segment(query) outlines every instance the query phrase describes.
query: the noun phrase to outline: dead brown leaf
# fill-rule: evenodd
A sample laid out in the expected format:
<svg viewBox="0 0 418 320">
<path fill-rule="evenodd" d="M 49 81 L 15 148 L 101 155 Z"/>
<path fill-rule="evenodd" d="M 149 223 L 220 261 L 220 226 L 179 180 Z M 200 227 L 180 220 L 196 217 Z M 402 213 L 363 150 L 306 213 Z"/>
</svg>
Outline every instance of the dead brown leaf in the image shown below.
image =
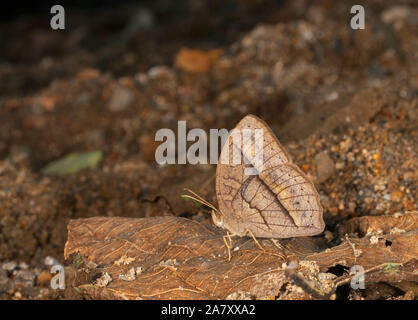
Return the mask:
<svg viewBox="0 0 418 320">
<path fill-rule="evenodd" d="M 361 237 L 367 234 L 378 233 L 396 233 L 414 230 L 414 229 L 418 229 L 418 212 L 416 211 L 400 214 L 376 216 L 366 216 L 362 217 L 354 218 L 350 220 L 345 224 L 340 227 L 339 232 L 341 236 L 346 233 L 350 234 L 351 233 L 358 232 Z"/>
<path fill-rule="evenodd" d="M 353 239 L 348 238 L 336 247 L 326 249 L 322 238 L 314 237 L 301 237 L 281 240 L 274 243 L 267 239 L 258 239 L 263 249 L 262 251 L 251 238 L 241 238 L 233 237 L 231 243 L 222 230 L 188 219 L 168 216 L 135 219 L 131 218 L 108 218 L 100 217 L 72 220 L 68 227 L 68 240 L 65 247 L 64 255 L 67 261 L 72 263 L 77 272 L 74 286 L 80 288 L 86 297 L 94 299 L 242 299 L 246 298 L 265 299 L 306 299 L 330 297 L 339 283 L 346 283 L 345 279 L 338 278 L 329 272 L 330 267 L 340 264 L 349 267 L 359 263 L 368 272 L 379 270 L 388 271 L 387 266 L 402 266 L 418 256 L 418 250 L 414 244 L 418 239 L 417 230 L 403 233 L 386 235 L 383 242 L 371 243 L 369 238 Z M 375 276 L 372 281 L 381 281 Z M 397 280 L 412 279 L 403 277 Z"/>
</svg>

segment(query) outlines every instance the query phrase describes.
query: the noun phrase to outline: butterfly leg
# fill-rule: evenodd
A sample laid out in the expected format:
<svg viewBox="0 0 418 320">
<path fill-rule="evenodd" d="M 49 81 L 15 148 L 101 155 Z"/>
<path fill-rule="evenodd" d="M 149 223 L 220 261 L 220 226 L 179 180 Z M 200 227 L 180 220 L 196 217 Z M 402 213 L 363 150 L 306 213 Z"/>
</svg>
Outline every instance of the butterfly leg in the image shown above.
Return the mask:
<svg viewBox="0 0 418 320">
<path fill-rule="evenodd" d="M 229 231 L 227 231 L 227 236 L 229 240 L 229 242 L 232 248 L 232 244 L 231 233 L 230 235 Z"/>
<path fill-rule="evenodd" d="M 285 249 L 283 247 L 277 240 L 277 239 L 270 238 L 270 239 L 274 245 L 275 246 L 279 249 L 280 253 L 284 253 L 279 256 L 281 256 L 285 259 L 287 258 L 285 253 Z"/>
<path fill-rule="evenodd" d="M 270 238 L 270 239 L 275 246 L 280 250 L 283 250 L 282 246 L 278 243 L 276 239 Z"/>
<path fill-rule="evenodd" d="M 264 252 L 265 252 L 265 250 L 257 240 L 253 233 L 248 229 L 246 229 L 246 234 L 248 233 L 253 239 L 259 248 Z"/>
<path fill-rule="evenodd" d="M 228 231 L 227 230 L 227 235 L 223 236 L 223 240 L 228 251 L 228 263 L 231 259 L 231 254 L 232 240 L 230 235 Z M 228 243 L 226 239 L 230 240 L 229 241 L 229 243 Z"/>
</svg>

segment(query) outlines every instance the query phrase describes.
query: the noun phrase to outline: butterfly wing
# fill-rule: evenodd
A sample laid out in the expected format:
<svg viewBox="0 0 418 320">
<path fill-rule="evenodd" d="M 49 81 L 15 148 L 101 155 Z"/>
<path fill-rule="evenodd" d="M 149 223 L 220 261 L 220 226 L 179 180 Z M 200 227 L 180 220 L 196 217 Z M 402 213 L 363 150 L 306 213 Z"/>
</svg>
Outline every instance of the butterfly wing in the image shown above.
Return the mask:
<svg viewBox="0 0 418 320">
<path fill-rule="evenodd" d="M 248 229 L 257 237 L 282 238 L 317 234 L 323 231 L 322 208 L 320 204 L 318 195 L 313 185 L 300 169 L 290 162 L 290 158 L 269 127 L 260 119 L 252 115 L 248 115 L 234 128 L 242 132 L 242 129 L 251 129 L 253 133 L 251 140 L 245 143 L 244 139 L 236 140 L 231 134 L 222 150 L 220 159 L 229 159 L 228 163 L 218 162 L 216 178 L 216 189 L 219 208 L 223 215 L 225 228 L 236 234 L 244 235 Z M 263 138 L 262 151 L 262 161 L 261 165 L 254 160 L 257 140 Z M 234 163 L 234 152 L 242 155 L 242 163 Z M 259 174 L 248 175 L 245 170 L 251 167 L 256 168 Z M 256 129 L 262 130 L 262 137 L 255 135 Z"/>
</svg>

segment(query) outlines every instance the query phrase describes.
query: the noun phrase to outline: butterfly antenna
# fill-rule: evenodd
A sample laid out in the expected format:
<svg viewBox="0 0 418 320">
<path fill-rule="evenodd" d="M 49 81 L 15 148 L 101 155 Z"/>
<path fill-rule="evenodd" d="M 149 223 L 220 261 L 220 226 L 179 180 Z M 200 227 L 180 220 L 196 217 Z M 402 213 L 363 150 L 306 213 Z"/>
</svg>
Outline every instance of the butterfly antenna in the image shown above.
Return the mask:
<svg viewBox="0 0 418 320">
<path fill-rule="evenodd" d="M 214 206 L 212 205 L 201 196 L 191 190 L 187 188 L 184 189 L 189 192 L 195 196 L 196 198 L 200 200 L 200 202 L 204 204 L 210 206 Z"/>
<path fill-rule="evenodd" d="M 193 196 L 187 195 L 181 195 L 181 197 L 191 199 L 200 203 L 207 206 L 208 207 L 218 212 L 218 209 L 215 207 L 210 203 L 194 192 L 189 189 L 185 188 L 186 191 L 190 192 Z"/>
</svg>

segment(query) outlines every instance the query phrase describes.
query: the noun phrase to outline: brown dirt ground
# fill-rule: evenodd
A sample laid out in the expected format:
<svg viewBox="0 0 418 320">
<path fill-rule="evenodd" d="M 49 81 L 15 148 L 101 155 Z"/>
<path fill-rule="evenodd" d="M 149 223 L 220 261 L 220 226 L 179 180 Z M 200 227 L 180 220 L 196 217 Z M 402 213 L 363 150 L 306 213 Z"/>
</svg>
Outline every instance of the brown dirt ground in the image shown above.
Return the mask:
<svg viewBox="0 0 418 320">
<path fill-rule="evenodd" d="M 328 237 L 333 245 L 339 244 L 338 225 L 351 218 L 417 210 L 417 178 L 418 42 L 417 25 L 418 7 L 411 1 L 400 1 L 397 5 L 378 0 L 366 2 L 367 29 L 353 32 L 348 26 L 350 2 L 311 1 L 286 1 L 280 7 L 271 1 L 232 1 L 232 8 L 223 5 L 223 1 L 200 2 L 194 7 L 160 9 L 157 5 L 149 9 L 157 21 L 152 29 L 129 31 L 126 21 L 133 7 L 122 5 L 115 19 L 112 8 L 105 7 L 87 24 L 88 17 L 82 11 L 73 13 L 78 25 L 59 36 L 38 22 L 43 18 L 35 15 L 2 23 L 0 36 L 9 35 L 0 64 L 0 267 L 0 299 L 75 298 L 69 292 L 57 292 L 48 288 L 47 256 L 63 262 L 63 249 L 67 236 L 67 225 L 70 219 L 98 216 L 145 217 L 163 215 L 176 215 L 207 221 L 209 211 L 180 199 L 181 190 L 188 186 L 215 204 L 214 179 L 215 165 L 178 165 L 159 167 L 154 161 L 155 133 L 160 128 L 177 128 L 177 119 L 187 120 L 188 128 L 231 128 L 246 114 L 253 113 L 266 120 L 299 166 L 313 179 L 320 194 Z M 72 151 L 102 150 L 105 157 L 98 168 L 63 177 L 45 176 L 40 170 L 46 165 Z M 214 59 L 206 72 L 191 73 L 174 64 L 177 52 L 183 47 L 222 50 L 222 55 Z M 398 290 L 383 290 L 385 295 L 365 293 L 364 299 L 393 298 L 406 293 Z M 343 298 L 355 298 L 355 294 L 347 292 Z"/>
</svg>

